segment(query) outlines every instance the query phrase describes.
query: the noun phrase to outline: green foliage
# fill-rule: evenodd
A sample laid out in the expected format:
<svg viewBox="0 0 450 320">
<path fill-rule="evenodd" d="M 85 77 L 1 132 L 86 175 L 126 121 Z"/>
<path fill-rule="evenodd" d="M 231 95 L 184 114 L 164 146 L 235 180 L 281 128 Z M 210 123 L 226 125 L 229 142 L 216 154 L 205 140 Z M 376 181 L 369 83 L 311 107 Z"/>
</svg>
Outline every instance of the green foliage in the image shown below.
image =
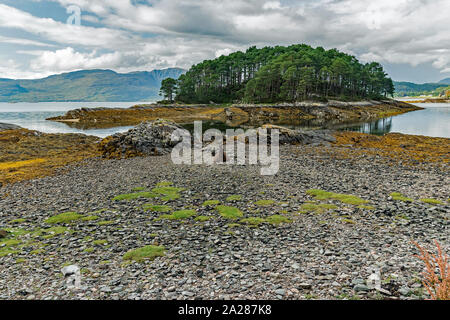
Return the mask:
<svg viewBox="0 0 450 320">
<path fill-rule="evenodd" d="M 257 217 L 248 217 L 250 218 L 242 219 L 241 218 L 241 222 L 253 226 L 257 226 L 262 223 L 266 222 L 266 219 Z"/>
<path fill-rule="evenodd" d="M 197 221 L 204 222 L 209 220 L 213 217 L 209 216 L 199 216 L 194 219 Z"/>
<path fill-rule="evenodd" d="M 164 196 L 160 199 L 164 201 L 175 200 L 181 197 L 180 196 L 179 192 L 185 190 L 182 188 L 180 188 L 168 186 L 163 186 L 165 187 L 157 187 L 152 189 L 152 192 L 156 194 L 162 195 Z"/>
<path fill-rule="evenodd" d="M 173 97 L 176 90 L 177 84 L 177 80 L 176 80 L 172 78 L 167 78 L 163 80 L 162 79 L 161 85 L 160 92 L 159 94 L 165 98 L 169 99 L 167 100 L 169 101 L 173 101 Z"/>
<path fill-rule="evenodd" d="M 92 241 L 92 244 L 95 245 L 103 245 L 107 244 L 108 241 L 106 240 L 96 240 Z"/>
<path fill-rule="evenodd" d="M 309 189 L 311 190 L 307 190 L 307 194 L 314 196 L 318 200 L 322 200 L 333 199 L 348 204 L 356 205 L 360 205 L 368 203 L 370 201 L 365 200 L 353 195 L 340 194 L 317 189 Z"/>
<path fill-rule="evenodd" d="M 143 209 L 147 211 L 160 212 L 169 212 L 171 209 L 171 207 L 166 205 L 161 205 L 145 204 L 143 207 Z"/>
<path fill-rule="evenodd" d="M 221 216 L 228 219 L 235 219 L 239 218 L 243 216 L 243 214 L 238 208 L 230 206 L 220 205 L 216 207 L 216 208 Z"/>
<path fill-rule="evenodd" d="M 318 204 L 306 203 L 301 205 L 299 213 L 308 213 L 312 212 L 317 213 L 322 213 L 339 208 L 335 205 L 331 204 Z"/>
<path fill-rule="evenodd" d="M 228 103 L 238 101 L 242 101 L 254 103 L 268 103 L 280 101 L 298 101 L 308 99 L 323 99 L 323 97 L 378 98 L 394 94 L 394 86 L 392 80 L 388 78 L 381 65 L 375 62 L 362 64 L 354 57 L 341 52 L 335 49 L 327 50 L 320 47 L 314 48 L 304 44 L 297 45 L 257 48 L 252 46 L 245 53 L 240 51 L 212 60 L 206 60 L 194 66 L 185 74 L 179 77 L 177 95 L 176 100 L 188 103 Z"/>
<path fill-rule="evenodd" d="M 136 249 L 128 251 L 123 257 L 123 260 L 132 260 L 137 262 L 141 262 L 145 260 L 153 260 L 157 257 L 162 256 L 164 256 L 165 252 L 165 247 L 161 246 L 148 245 L 141 248 Z"/>
<path fill-rule="evenodd" d="M 426 199 L 421 199 L 419 200 L 425 203 L 431 204 L 435 204 L 439 205 L 443 204 L 443 202 L 439 200 L 430 198 L 424 198 Z"/>
<path fill-rule="evenodd" d="M 84 221 L 91 221 L 99 219 L 99 218 L 100 217 L 96 216 L 92 215 L 94 216 L 87 216 L 82 218 L 81 220 Z"/>
<path fill-rule="evenodd" d="M 273 200 L 259 200 L 254 203 L 258 206 L 270 206 L 274 204 L 276 202 Z"/>
<path fill-rule="evenodd" d="M 83 217 L 83 216 L 75 212 L 66 212 L 49 218 L 45 220 L 45 223 L 53 224 L 60 223 L 67 223 L 72 221 L 77 220 Z"/>
<path fill-rule="evenodd" d="M 220 204 L 220 201 L 218 200 L 208 200 L 204 202 L 203 201 L 203 206 L 212 206 Z"/>
<path fill-rule="evenodd" d="M 284 223 L 290 223 L 293 221 L 282 215 L 274 215 L 267 217 L 265 220 L 269 223 L 276 225 Z"/>
<path fill-rule="evenodd" d="M 180 211 L 176 211 L 169 215 L 162 215 L 158 218 L 161 219 L 178 220 L 185 219 L 189 218 L 197 214 L 195 210 L 178 210 Z"/>
<path fill-rule="evenodd" d="M 409 202 L 413 202 L 413 199 L 406 197 L 400 193 L 398 192 L 394 192 L 389 195 L 391 196 L 393 200 L 400 201 Z"/>
<path fill-rule="evenodd" d="M 226 201 L 240 201 L 242 200 L 242 196 L 240 195 L 230 195 L 232 196 L 228 196 L 226 199 Z"/>
</svg>

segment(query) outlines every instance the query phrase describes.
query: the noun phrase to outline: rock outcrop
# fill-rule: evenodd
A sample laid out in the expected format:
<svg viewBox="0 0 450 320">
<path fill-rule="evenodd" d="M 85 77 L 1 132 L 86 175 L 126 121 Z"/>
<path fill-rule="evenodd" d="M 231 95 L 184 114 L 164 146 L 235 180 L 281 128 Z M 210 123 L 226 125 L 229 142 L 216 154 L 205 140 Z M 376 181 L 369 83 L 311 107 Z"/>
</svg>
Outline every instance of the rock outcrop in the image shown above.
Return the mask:
<svg viewBox="0 0 450 320">
<path fill-rule="evenodd" d="M 137 126 L 124 133 L 117 133 L 102 140 L 99 145 L 100 151 L 105 158 L 126 158 L 136 156 L 152 155 L 153 156 L 168 154 L 179 141 L 172 141 L 171 136 L 174 131 L 181 128 L 176 123 L 168 120 L 158 119 L 154 121 L 143 122 Z"/>
<path fill-rule="evenodd" d="M 337 141 L 332 135 L 332 131 L 328 130 L 308 130 L 290 129 L 285 127 L 267 124 L 260 127 L 267 130 L 268 136 L 270 138 L 271 130 L 276 129 L 279 131 L 279 144 L 302 144 L 313 145 L 326 144 Z"/>
<path fill-rule="evenodd" d="M 21 127 L 13 124 L 5 123 L 0 123 L 0 131 L 12 130 L 21 129 Z"/>
</svg>

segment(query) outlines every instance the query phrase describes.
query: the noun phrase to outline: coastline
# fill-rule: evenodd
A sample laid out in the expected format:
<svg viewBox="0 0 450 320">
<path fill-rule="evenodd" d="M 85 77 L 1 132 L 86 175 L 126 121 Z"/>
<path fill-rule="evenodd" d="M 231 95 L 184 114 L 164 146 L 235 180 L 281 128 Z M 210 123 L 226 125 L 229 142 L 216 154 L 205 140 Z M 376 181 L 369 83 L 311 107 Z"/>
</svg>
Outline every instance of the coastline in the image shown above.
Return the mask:
<svg viewBox="0 0 450 320">
<path fill-rule="evenodd" d="M 36 299 L 194 299 L 428 299 L 427 292 L 419 285 L 418 276 L 422 270 L 421 260 L 415 259 L 411 237 L 425 245 L 431 245 L 431 239 L 440 239 L 447 230 L 450 194 L 446 186 L 448 167 L 425 162 L 411 166 L 373 154 L 348 154 L 348 158 L 338 158 L 341 153 L 347 154 L 352 148 L 348 146 L 311 147 L 286 145 L 281 147 L 280 172 L 275 176 L 262 177 L 259 173 L 259 166 L 177 166 L 172 163 L 169 155 L 158 157 L 140 157 L 118 160 L 91 159 L 82 164 L 71 166 L 58 175 L 8 185 L 1 188 L 0 227 L 13 232 L 5 247 L 0 248 L 0 259 L 4 267 L 0 272 L 0 286 L 11 290 L 0 290 L 0 296 L 9 299 L 23 299 L 30 296 Z M 67 263 L 76 263 L 82 270 L 82 284 L 86 289 L 75 295 L 65 287 L 58 271 Z M 162 247 L 164 254 L 154 260 L 134 261 L 124 259 L 129 251 L 149 245 Z M 362 286 L 374 265 L 382 270 L 381 277 L 384 293 Z M 311 194 L 312 190 L 321 190 L 350 196 L 349 200 L 319 199 Z M 161 185 L 170 185 L 178 191 L 176 196 L 165 200 L 153 195 Z M 206 200 L 213 200 L 238 212 L 236 217 L 223 216 L 214 205 L 208 204 Z M 173 219 L 159 211 L 165 208 L 172 210 L 188 210 L 192 217 Z M 64 212 L 72 212 L 72 220 L 52 223 L 48 219 Z M 390 194 L 401 193 L 407 200 L 394 200 Z M 29 284 L 30 290 L 22 294 L 23 283 Z M 21 275 L 22 283 L 10 275 Z M 447 250 L 448 242 L 443 241 L 443 249 Z"/>
<path fill-rule="evenodd" d="M 219 121 L 231 126 L 250 125 L 261 125 L 267 123 L 278 125 L 294 124 L 307 120 L 319 125 L 325 122 L 333 122 L 337 123 L 357 121 L 375 120 L 416 110 L 421 110 L 422 108 L 403 102 L 392 100 L 385 100 L 381 101 L 365 101 L 349 102 L 331 101 L 327 103 L 303 102 L 292 104 L 288 103 L 270 104 L 235 104 L 223 106 L 219 105 L 162 105 L 158 104 L 146 105 L 138 105 L 123 109 L 94 108 L 90 109 L 84 108 L 68 111 L 65 115 L 46 119 L 52 121 L 63 122 L 72 127 L 82 129 L 88 129 L 109 128 L 119 126 L 134 126 L 143 121 L 155 120 L 161 118 L 180 123 L 186 123 L 198 120 Z"/>
</svg>

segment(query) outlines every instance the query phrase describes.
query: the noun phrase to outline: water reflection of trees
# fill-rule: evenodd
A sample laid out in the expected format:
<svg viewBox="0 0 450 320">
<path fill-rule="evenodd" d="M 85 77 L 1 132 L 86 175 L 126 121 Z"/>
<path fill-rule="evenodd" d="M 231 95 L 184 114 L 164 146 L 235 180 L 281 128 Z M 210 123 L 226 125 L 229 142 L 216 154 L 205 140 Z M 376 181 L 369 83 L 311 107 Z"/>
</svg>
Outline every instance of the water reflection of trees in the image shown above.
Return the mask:
<svg viewBox="0 0 450 320">
<path fill-rule="evenodd" d="M 391 132 L 392 128 L 392 117 L 390 118 L 385 118 L 370 122 L 354 125 L 348 126 L 343 129 L 346 131 L 357 131 L 357 132 L 373 134 L 378 135 L 382 135 Z"/>
</svg>

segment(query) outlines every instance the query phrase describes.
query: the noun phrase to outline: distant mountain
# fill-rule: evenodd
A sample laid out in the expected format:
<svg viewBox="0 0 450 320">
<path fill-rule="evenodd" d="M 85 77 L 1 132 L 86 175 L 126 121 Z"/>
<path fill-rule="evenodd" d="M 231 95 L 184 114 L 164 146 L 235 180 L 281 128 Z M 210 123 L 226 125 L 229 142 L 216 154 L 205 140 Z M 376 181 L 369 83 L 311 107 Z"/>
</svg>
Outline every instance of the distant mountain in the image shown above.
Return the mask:
<svg viewBox="0 0 450 320">
<path fill-rule="evenodd" d="M 86 70 L 54 75 L 41 79 L 25 80 L 0 79 L 0 102 L 39 102 L 62 101 L 101 101 L 110 102 L 114 101 L 118 102 L 125 101 L 142 101 L 160 99 L 159 92 L 161 81 L 169 77 L 177 79 L 185 70 L 178 68 L 168 68 L 168 69 L 127 73 L 125 74 L 117 73 L 111 70 Z"/>
<path fill-rule="evenodd" d="M 418 84 L 410 82 L 398 82 L 394 81 L 395 93 L 396 96 L 408 96 L 431 95 L 437 95 L 446 87 L 450 84 L 450 78 L 441 80 L 439 83 L 430 83 Z"/>
</svg>

